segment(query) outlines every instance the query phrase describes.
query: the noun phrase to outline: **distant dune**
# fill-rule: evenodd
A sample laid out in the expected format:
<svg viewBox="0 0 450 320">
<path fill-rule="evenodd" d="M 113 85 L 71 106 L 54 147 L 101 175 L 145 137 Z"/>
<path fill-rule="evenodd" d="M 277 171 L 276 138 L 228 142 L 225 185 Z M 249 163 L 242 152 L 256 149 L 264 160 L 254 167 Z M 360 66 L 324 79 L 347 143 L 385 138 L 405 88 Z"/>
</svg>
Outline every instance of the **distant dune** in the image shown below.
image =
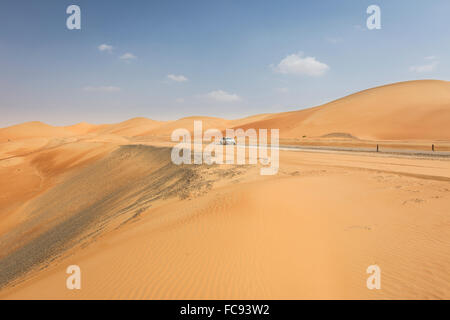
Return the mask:
<svg viewBox="0 0 450 320">
<path fill-rule="evenodd" d="M 150 129 L 151 128 L 157 127 L 163 123 L 163 122 L 153 120 L 142 117 L 137 117 L 139 118 L 134 118 L 120 123 L 111 125 L 107 125 L 97 130 L 97 133 L 106 134 L 104 133 L 111 134 L 115 134 L 125 136 L 137 136 Z"/>
<path fill-rule="evenodd" d="M 450 140 L 450 131 L 448 127 L 450 120 L 450 82 L 435 80 L 421 80 L 396 83 L 366 90 L 345 97 L 320 106 L 297 111 L 272 114 L 262 114 L 234 120 L 229 120 L 212 117 L 188 117 L 173 121 L 157 121 L 144 118 L 135 118 L 117 124 L 105 125 L 92 125 L 84 123 L 66 127 L 53 127 L 40 122 L 30 122 L 6 128 L 0 130 L 0 141 L 30 137 L 67 136 L 75 134 L 112 134 L 131 137 L 148 135 L 168 137 L 176 128 L 184 128 L 193 131 L 193 120 L 203 120 L 203 130 L 214 128 L 221 130 L 228 128 L 253 128 L 280 129 L 280 138 L 300 139 L 306 137 L 330 137 L 336 133 L 343 136 L 372 140 Z"/>
<path fill-rule="evenodd" d="M 109 127 L 109 125 L 96 125 L 84 122 L 82 122 L 77 124 L 69 126 L 66 126 L 65 129 L 76 134 L 86 134 L 100 130 L 100 129 L 105 127 Z"/>
<path fill-rule="evenodd" d="M 203 130 L 213 129 L 217 129 L 221 130 L 231 126 L 231 121 L 229 120 L 214 117 L 196 116 L 191 117 L 187 117 L 174 121 L 168 121 L 152 128 L 151 129 L 140 134 L 141 136 L 145 135 L 162 136 L 170 136 L 174 130 L 179 128 L 183 128 L 187 129 L 192 132 L 194 128 L 194 120 L 201 120 L 202 122 Z"/>
<path fill-rule="evenodd" d="M 428 140 L 437 139 L 450 140 L 450 132 L 448 126 L 450 119 L 450 82 L 445 81 L 425 80 L 396 83 L 363 91 L 326 104 L 318 107 L 292 112 L 280 113 L 259 121 L 247 123 L 243 127 L 254 128 L 279 128 L 281 136 L 286 138 L 317 137 L 336 132 L 344 133 L 364 139 L 399 140 L 419 139 Z"/>
<path fill-rule="evenodd" d="M 0 142 L 5 142 L 9 140 L 23 139 L 41 137 L 58 137 L 74 135 L 74 133 L 62 127 L 56 127 L 37 121 L 28 122 L 17 125 L 4 128 L 0 129 Z"/>
<path fill-rule="evenodd" d="M 430 141 L 439 140 L 439 148 L 450 142 L 450 83 L 442 81 L 410 81 L 366 90 L 318 107 L 293 112 L 262 114 L 235 120 L 197 116 L 162 122 L 143 118 L 134 118 L 120 123 L 96 125 L 82 122 L 71 126 L 55 127 L 39 122 L 30 122 L 0 129 L 0 299 L 108 299 L 310 299 L 450 299 L 449 213 L 450 201 L 450 161 L 448 156 L 422 155 L 418 156 L 391 154 L 304 150 L 300 148 L 281 148 L 278 174 L 271 176 L 260 176 L 261 164 L 232 165 L 175 165 L 171 160 L 170 134 L 177 128 L 193 129 L 193 120 L 202 120 L 203 130 L 214 128 L 278 128 L 282 138 L 309 142 L 378 144 L 378 140 L 395 140 L 391 145 L 411 146 L 419 139 L 429 149 Z M 82 270 L 82 290 L 69 290 L 65 287 L 67 265 L 79 265 Z M 378 264 L 382 271 L 382 290 L 367 290 L 367 266 Z M 392 142 L 384 141 L 383 147 Z"/>
</svg>

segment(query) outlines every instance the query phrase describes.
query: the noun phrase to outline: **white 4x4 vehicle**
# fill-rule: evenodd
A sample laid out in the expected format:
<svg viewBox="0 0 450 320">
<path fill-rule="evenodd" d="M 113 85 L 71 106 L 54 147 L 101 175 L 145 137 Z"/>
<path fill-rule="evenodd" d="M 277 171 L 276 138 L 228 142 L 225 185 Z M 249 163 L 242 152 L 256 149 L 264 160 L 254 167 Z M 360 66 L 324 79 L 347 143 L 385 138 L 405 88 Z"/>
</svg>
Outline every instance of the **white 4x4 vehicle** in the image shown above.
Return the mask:
<svg viewBox="0 0 450 320">
<path fill-rule="evenodd" d="M 224 137 L 223 137 L 220 142 L 221 145 L 236 145 L 236 142 L 234 138 Z"/>
</svg>

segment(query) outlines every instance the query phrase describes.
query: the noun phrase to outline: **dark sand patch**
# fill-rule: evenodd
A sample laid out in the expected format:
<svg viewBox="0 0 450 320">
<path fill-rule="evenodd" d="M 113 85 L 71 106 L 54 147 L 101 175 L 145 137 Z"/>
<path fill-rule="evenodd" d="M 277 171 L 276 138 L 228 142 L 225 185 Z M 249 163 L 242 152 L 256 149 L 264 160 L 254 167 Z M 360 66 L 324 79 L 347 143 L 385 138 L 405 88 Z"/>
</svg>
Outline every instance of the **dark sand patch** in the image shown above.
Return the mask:
<svg viewBox="0 0 450 320">
<path fill-rule="evenodd" d="M 97 235 L 116 224 L 115 228 L 132 221 L 136 221 L 141 213 L 151 207 L 154 201 L 174 197 L 186 199 L 193 195 L 201 194 L 209 190 L 214 180 L 206 179 L 202 172 L 206 166 L 192 165 L 174 165 L 170 158 L 171 149 L 139 145 L 128 145 L 120 147 L 104 158 L 79 171 L 41 196 L 31 201 L 25 210 L 29 218 L 27 222 L 0 238 L 0 288 L 17 279 L 33 269 L 55 259 L 68 249 L 78 244 L 84 246 Z M 120 222 L 112 223 L 119 217 Z M 231 176 L 236 176 L 233 168 Z M 225 172 L 222 177 L 229 177 Z"/>
</svg>

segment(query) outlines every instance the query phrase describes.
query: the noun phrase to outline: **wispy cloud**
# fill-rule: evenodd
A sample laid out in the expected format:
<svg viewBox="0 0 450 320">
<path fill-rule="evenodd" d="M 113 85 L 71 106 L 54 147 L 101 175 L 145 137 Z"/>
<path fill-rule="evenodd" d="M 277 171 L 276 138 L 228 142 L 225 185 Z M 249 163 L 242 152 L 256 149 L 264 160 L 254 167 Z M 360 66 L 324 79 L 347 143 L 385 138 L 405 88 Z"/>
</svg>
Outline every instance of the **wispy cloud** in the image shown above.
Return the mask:
<svg viewBox="0 0 450 320">
<path fill-rule="evenodd" d="M 424 58 L 426 60 L 430 62 L 420 65 L 412 66 L 408 69 L 412 72 L 419 73 L 429 73 L 434 71 L 438 65 L 439 63 L 440 62 L 435 59 L 438 59 L 434 56 L 428 56 Z"/>
<path fill-rule="evenodd" d="M 98 46 L 98 50 L 102 52 L 106 52 L 111 53 L 113 51 L 114 47 L 110 45 L 106 44 L 102 44 Z"/>
<path fill-rule="evenodd" d="M 129 61 L 137 59 L 137 58 L 134 54 L 130 53 L 126 53 L 121 56 L 120 55 L 120 59 L 121 59 L 125 61 Z"/>
<path fill-rule="evenodd" d="M 176 75 L 170 74 L 166 77 L 169 79 L 176 82 L 184 82 L 188 81 L 188 78 L 182 75 Z"/>
<path fill-rule="evenodd" d="M 236 94 L 232 94 L 222 90 L 216 90 L 208 93 L 202 96 L 208 99 L 220 102 L 237 102 L 243 100 Z"/>
<path fill-rule="evenodd" d="M 89 92 L 97 92 L 110 93 L 117 92 L 121 91 L 121 88 L 114 86 L 87 86 L 83 88 L 84 91 Z"/>
<path fill-rule="evenodd" d="M 312 76 L 321 76 L 329 70 L 329 66 L 326 64 L 317 60 L 313 57 L 308 56 L 304 57 L 302 53 L 289 55 L 280 62 L 277 66 L 273 67 L 273 70 L 278 73 L 285 74 L 303 75 Z"/>
</svg>

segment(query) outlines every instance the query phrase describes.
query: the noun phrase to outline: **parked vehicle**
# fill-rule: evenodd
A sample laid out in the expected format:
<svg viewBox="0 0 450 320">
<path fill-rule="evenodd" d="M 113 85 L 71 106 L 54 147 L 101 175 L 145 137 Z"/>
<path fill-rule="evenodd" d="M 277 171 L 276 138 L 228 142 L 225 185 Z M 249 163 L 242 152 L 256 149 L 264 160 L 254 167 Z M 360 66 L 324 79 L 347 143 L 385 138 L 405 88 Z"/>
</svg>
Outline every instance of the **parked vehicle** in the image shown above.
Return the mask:
<svg viewBox="0 0 450 320">
<path fill-rule="evenodd" d="M 225 137 L 224 136 L 220 142 L 221 145 L 236 145 L 236 142 L 234 138 Z"/>
</svg>

